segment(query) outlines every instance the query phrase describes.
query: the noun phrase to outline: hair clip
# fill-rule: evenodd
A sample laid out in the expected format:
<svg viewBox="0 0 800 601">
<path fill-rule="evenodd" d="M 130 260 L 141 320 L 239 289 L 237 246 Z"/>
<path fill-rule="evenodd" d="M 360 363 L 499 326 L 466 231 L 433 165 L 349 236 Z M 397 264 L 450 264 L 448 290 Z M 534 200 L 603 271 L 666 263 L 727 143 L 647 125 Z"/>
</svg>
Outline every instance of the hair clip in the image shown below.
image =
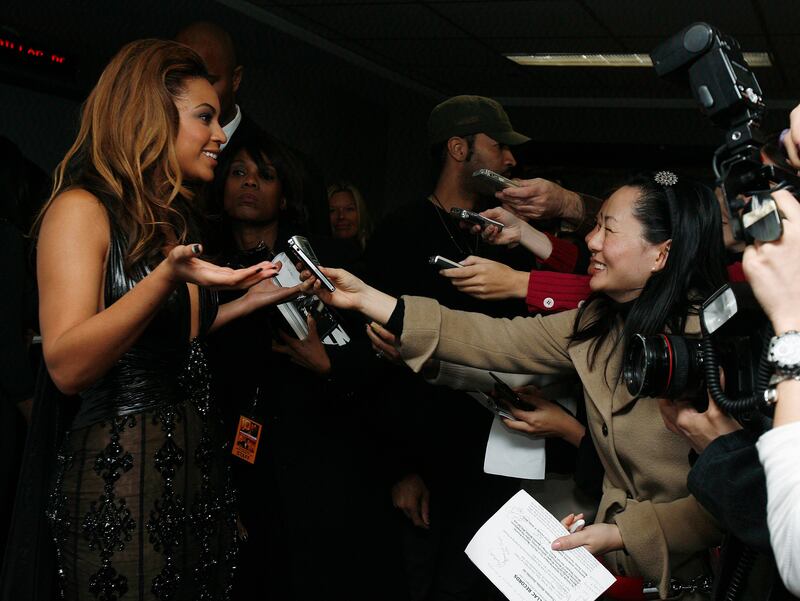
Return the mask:
<svg viewBox="0 0 800 601">
<path fill-rule="evenodd" d="M 655 183 L 659 184 L 663 186 L 668 187 L 672 186 L 678 183 L 678 178 L 673 172 L 669 171 L 660 171 L 655 174 L 654 179 Z"/>
</svg>

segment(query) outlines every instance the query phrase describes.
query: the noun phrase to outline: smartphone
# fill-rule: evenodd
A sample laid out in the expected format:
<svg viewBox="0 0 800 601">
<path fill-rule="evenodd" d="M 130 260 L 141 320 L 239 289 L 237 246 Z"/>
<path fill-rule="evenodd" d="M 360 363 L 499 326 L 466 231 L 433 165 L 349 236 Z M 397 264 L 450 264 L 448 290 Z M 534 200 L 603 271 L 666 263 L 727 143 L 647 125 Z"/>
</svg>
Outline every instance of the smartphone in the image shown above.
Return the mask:
<svg viewBox="0 0 800 601">
<path fill-rule="evenodd" d="M 439 255 L 429 257 L 429 264 L 434 266 L 441 270 L 442 269 L 459 268 L 464 266 L 461 264 L 446 258 Z"/>
<path fill-rule="evenodd" d="M 472 173 L 472 177 L 479 179 L 494 190 L 499 191 L 509 187 L 520 187 L 520 185 L 509 179 L 489 169 L 480 169 Z"/>
<path fill-rule="evenodd" d="M 500 417 L 512 420 L 517 420 L 512 414 L 499 404 L 498 404 L 496 400 L 482 392 L 470 393 L 482 405 L 488 409 L 493 413 L 500 416 Z"/>
<path fill-rule="evenodd" d="M 329 292 L 334 292 L 336 289 L 332 282 L 323 274 L 319 268 L 319 262 L 308 240 L 303 236 L 293 236 L 288 240 L 288 244 L 292 252 L 303 265 L 310 270 L 312 274 L 316 277 Z"/>
<path fill-rule="evenodd" d="M 495 390 L 503 400 L 516 408 L 528 411 L 532 410 L 532 407 L 523 402 L 510 386 L 502 380 L 495 374 L 489 371 L 489 375 L 496 381 Z"/>
<path fill-rule="evenodd" d="M 493 225 L 501 231 L 505 225 L 498 221 L 483 216 L 476 212 L 461 208 L 453 207 L 450 211 L 451 216 L 456 219 L 462 220 L 480 226 L 481 230 L 485 229 L 488 225 Z"/>
</svg>

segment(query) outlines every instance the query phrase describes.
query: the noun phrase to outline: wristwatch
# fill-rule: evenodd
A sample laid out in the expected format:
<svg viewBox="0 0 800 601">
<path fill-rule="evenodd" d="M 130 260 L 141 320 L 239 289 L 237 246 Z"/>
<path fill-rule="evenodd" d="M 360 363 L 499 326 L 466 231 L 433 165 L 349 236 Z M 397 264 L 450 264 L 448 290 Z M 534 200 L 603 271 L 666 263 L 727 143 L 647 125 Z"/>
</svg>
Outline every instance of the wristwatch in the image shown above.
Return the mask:
<svg viewBox="0 0 800 601">
<path fill-rule="evenodd" d="M 769 347 L 768 360 L 775 365 L 776 371 L 779 375 L 795 376 L 800 374 L 800 332 L 791 330 L 779 336 L 772 337 Z"/>
<path fill-rule="evenodd" d="M 784 374 L 782 375 L 774 374 L 770 379 L 768 386 L 763 393 L 763 399 L 766 405 L 769 406 L 776 404 L 778 400 L 778 394 L 777 385 L 785 381 L 790 380 L 800 381 L 800 374 L 796 375 L 792 375 Z"/>
</svg>

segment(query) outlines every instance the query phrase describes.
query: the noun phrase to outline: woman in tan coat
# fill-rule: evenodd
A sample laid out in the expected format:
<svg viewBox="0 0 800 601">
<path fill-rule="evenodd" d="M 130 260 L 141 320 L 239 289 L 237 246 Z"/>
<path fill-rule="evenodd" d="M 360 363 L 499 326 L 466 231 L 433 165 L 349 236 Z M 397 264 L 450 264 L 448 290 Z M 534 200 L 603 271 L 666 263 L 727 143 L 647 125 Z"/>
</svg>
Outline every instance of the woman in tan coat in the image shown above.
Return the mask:
<svg viewBox="0 0 800 601">
<path fill-rule="evenodd" d="M 631 397 L 621 379 L 625 346 L 636 333 L 685 332 L 697 305 L 725 281 L 724 256 L 719 209 L 712 192 L 703 186 L 678 182 L 673 173 L 661 172 L 654 177 L 635 177 L 606 200 L 586 241 L 593 256 L 589 269 L 593 293 L 580 309 L 545 317 L 522 317 L 510 320 L 445 309 L 432 299 L 407 297 L 397 300 L 374 289 L 342 270 L 325 270 L 338 287 L 332 295 L 314 288 L 322 299 L 338 307 L 357 309 L 401 335 L 398 350 L 409 366 L 418 371 L 429 358 L 506 372 L 557 373 L 576 371 L 583 383 L 590 431 L 606 473 L 596 523 L 575 534 L 554 541 L 553 548 L 564 550 L 582 545 L 595 555 L 605 555 L 605 564 L 618 575 L 639 576 L 657 586 L 662 597 L 667 597 L 671 577 L 687 585 L 707 572 L 707 549 L 720 543 L 721 533 L 714 521 L 686 490 L 689 445 L 664 427 L 656 401 Z"/>
</svg>

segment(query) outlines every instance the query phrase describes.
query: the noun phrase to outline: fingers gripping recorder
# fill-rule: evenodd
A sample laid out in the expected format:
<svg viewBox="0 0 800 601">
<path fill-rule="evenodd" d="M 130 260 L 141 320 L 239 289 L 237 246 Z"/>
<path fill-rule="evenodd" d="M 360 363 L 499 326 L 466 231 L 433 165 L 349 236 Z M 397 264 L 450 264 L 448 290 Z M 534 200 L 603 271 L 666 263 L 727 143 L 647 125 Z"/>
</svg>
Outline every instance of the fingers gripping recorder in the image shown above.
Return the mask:
<svg viewBox="0 0 800 601">
<path fill-rule="evenodd" d="M 750 211 L 742 215 L 742 225 L 747 237 L 764 242 L 779 240 L 783 233 L 781 218 L 777 205 L 771 195 L 767 193 L 758 193 L 752 196 Z"/>
<path fill-rule="evenodd" d="M 313 275 L 329 292 L 334 292 L 336 289 L 332 282 L 325 276 L 319 268 L 319 261 L 306 237 L 295 235 L 288 240 L 288 244 L 293 253 L 297 258 Z"/>
</svg>

